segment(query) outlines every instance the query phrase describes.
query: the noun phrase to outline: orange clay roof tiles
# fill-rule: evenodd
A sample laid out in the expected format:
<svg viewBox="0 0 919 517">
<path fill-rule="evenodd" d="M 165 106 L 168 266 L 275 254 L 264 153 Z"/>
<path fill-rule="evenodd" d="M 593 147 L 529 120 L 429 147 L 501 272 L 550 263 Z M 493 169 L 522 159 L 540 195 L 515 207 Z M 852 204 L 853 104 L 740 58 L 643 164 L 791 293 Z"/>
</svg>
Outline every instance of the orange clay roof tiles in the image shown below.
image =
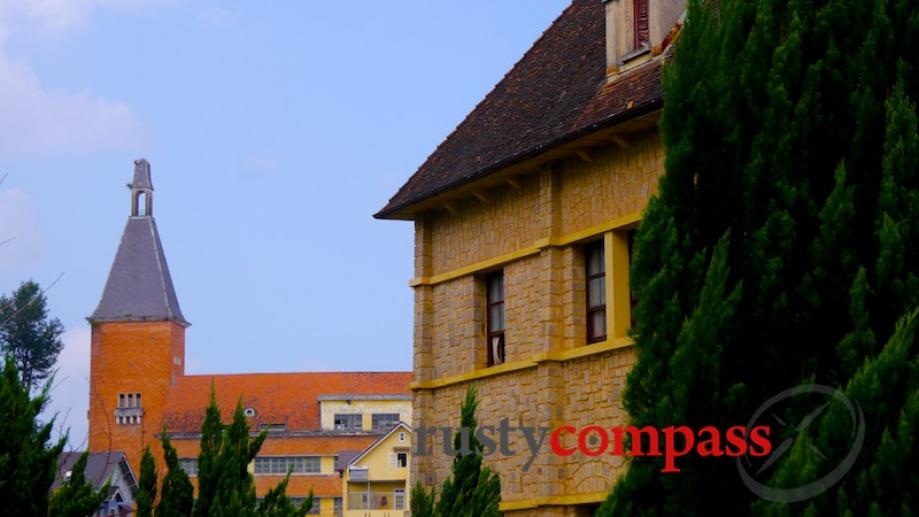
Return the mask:
<svg viewBox="0 0 919 517">
<path fill-rule="evenodd" d="M 264 424 L 285 424 L 287 431 L 319 431 L 320 425 L 319 396 L 325 394 L 387 394 L 403 396 L 410 393 L 408 385 L 411 380 L 411 372 L 305 372 L 297 373 L 233 374 L 227 375 L 192 375 L 179 378 L 171 390 L 171 396 L 165 408 L 164 423 L 171 433 L 193 433 L 199 431 L 209 399 L 212 383 L 215 389 L 217 402 L 224 420 L 229 422 L 239 400 L 245 408 L 255 408 L 256 416 L 250 419 L 250 426 L 255 429 Z"/>
</svg>

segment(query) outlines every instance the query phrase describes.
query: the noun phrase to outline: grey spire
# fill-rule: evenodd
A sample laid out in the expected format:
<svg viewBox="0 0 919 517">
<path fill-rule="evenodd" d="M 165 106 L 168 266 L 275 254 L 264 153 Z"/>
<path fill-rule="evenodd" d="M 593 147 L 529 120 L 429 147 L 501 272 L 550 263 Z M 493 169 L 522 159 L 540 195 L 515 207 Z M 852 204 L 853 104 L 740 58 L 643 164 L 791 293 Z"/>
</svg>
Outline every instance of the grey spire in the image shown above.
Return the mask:
<svg viewBox="0 0 919 517">
<path fill-rule="evenodd" d="M 154 190 L 152 184 L 150 163 L 145 159 L 142 158 L 134 161 L 135 167 L 133 181 L 126 186 L 131 190 L 131 217 L 148 217 L 152 216 L 153 201 L 152 198 Z"/>
<path fill-rule="evenodd" d="M 132 183 L 128 185 L 129 188 L 134 189 L 143 189 L 152 191 L 153 189 L 149 162 L 146 159 L 142 158 L 134 161 L 135 166 L 133 179 Z"/>
<path fill-rule="evenodd" d="M 144 160 L 137 160 L 135 164 L 134 182 L 130 185 L 132 192 L 132 215 L 128 220 L 99 305 L 88 319 L 94 323 L 124 321 L 174 321 L 184 325 L 188 324 L 181 312 L 168 268 L 155 221 L 150 213 L 152 187 L 149 164 Z M 137 198 L 140 193 L 148 196 L 146 200 L 147 210 L 144 214 L 138 214 Z"/>
</svg>

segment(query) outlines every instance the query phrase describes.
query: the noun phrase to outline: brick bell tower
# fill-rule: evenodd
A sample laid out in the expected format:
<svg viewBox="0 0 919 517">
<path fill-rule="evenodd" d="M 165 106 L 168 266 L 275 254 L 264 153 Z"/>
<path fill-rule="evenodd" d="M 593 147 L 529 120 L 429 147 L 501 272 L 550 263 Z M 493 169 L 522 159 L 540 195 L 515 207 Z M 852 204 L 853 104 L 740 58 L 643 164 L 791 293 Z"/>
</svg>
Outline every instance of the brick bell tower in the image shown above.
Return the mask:
<svg viewBox="0 0 919 517">
<path fill-rule="evenodd" d="M 190 325 L 181 313 L 153 215 L 153 190 L 149 163 L 144 159 L 136 160 L 133 181 L 128 186 L 131 193 L 131 212 L 126 225 L 98 307 L 88 319 L 92 327 L 88 450 L 92 452 L 123 451 L 138 476 L 143 447 L 157 443 L 156 435 L 162 428 L 163 410 L 172 387 L 184 374 L 185 329 Z M 155 457 L 160 458 L 161 454 L 155 444 Z"/>
</svg>

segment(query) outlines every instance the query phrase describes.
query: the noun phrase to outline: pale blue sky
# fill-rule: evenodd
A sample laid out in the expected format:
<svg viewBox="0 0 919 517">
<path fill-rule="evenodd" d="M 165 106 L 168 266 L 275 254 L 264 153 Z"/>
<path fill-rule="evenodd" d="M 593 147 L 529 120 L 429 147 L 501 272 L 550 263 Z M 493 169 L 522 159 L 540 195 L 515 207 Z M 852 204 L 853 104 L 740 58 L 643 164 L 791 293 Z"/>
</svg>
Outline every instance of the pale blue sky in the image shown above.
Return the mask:
<svg viewBox="0 0 919 517">
<path fill-rule="evenodd" d="M 135 158 L 145 157 L 152 163 L 156 217 L 183 313 L 193 324 L 186 335 L 188 373 L 321 370 L 394 370 L 411 368 L 412 294 L 406 283 L 412 273 L 412 223 L 373 220 L 371 216 L 518 59 L 568 3 L 563 0 L 324 2 L 223 2 L 179 0 L 0 0 L 0 175 L 9 174 L 0 188 L 0 241 L 16 238 L 0 247 L 0 289 L 7 293 L 28 277 L 45 285 L 64 274 L 48 295 L 51 311 L 68 328 L 53 410 L 67 412 L 75 448 L 85 436 L 89 329 L 84 319 L 97 304 L 130 207 L 127 188 Z"/>
</svg>

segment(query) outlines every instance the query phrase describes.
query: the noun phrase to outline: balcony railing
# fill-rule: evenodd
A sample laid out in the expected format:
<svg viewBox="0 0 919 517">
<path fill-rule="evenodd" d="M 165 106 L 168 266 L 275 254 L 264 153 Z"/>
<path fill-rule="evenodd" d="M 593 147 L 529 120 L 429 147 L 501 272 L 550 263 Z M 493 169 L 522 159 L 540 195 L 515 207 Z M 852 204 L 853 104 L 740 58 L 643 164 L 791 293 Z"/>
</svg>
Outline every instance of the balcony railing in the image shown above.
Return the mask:
<svg viewBox="0 0 919 517">
<path fill-rule="evenodd" d="M 381 493 L 364 491 L 366 492 L 350 493 L 348 496 L 347 506 L 348 510 L 405 510 L 404 503 L 404 498 L 397 502 L 392 492 Z M 401 503 L 401 507 L 397 507 L 397 503 Z"/>
</svg>

